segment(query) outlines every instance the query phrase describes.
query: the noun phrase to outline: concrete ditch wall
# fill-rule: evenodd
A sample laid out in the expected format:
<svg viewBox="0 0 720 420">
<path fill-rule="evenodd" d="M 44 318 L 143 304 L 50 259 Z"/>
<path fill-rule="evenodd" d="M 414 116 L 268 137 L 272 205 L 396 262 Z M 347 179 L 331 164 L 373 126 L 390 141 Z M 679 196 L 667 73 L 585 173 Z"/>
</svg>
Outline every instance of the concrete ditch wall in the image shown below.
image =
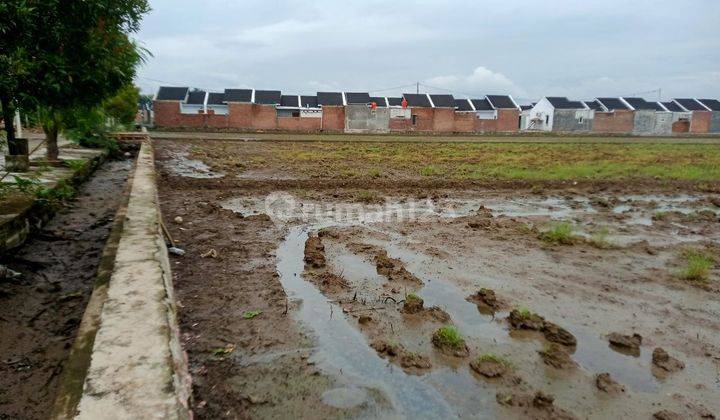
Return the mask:
<svg viewBox="0 0 720 420">
<path fill-rule="evenodd" d="M 76 419 L 116 419 L 140 418 L 187 419 L 191 417 L 188 407 L 191 389 L 191 383 L 187 368 L 187 359 L 180 345 L 168 255 L 160 229 L 160 217 L 152 145 L 144 142 L 139 153 L 122 231 L 118 244 L 115 261 L 100 317 L 100 326 L 96 335 L 80 401 L 77 408 Z"/>
</svg>

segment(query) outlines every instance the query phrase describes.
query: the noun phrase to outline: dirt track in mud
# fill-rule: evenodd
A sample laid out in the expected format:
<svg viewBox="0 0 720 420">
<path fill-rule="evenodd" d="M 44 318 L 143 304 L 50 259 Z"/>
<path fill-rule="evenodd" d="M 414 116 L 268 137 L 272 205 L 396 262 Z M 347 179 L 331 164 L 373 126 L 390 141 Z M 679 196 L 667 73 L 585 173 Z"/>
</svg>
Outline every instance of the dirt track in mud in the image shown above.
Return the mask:
<svg viewBox="0 0 720 420">
<path fill-rule="evenodd" d="M 418 180 L 366 179 L 358 183 L 316 178 L 311 186 L 297 182 L 303 175 L 269 165 L 256 180 L 230 169 L 224 156 L 222 171 L 213 172 L 213 161 L 193 162 L 178 158 L 186 146 L 172 141 L 160 141 L 157 154 L 163 212 L 171 232 L 188 254 L 172 260 L 184 345 L 189 354 L 194 382 L 194 412 L 199 418 L 334 417 L 357 417 L 602 418 L 647 418 L 664 410 L 692 419 L 720 413 L 720 293 L 717 258 L 720 229 L 717 191 L 684 183 L 646 181 L 633 186 L 621 183 L 505 185 L 499 189 L 468 182 L 445 185 Z M 693 252 L 715 258 L 704 282 L 683 279 L 687 254 Z M 454 347 L 434 337 L 439 328 L 453 324 L 465 341 Z M 573 228 L 570 239 L 553 242 L 543 233 L 565 222 Z M 634 338 L 609 339 L 640 334 L 639 348 L 626 347 Z"/>
<path fill-rule="evenodd" d="M 21 273 L 20 277 L 10 280 L 0 280 L 0 355 L 0 419 L 45 419 L 49 417 L 54 404 L 59 380 L 89 299 L 105 245 L 113 225 L 116 212 L 126 199 L 126 181 L 134 162 L 129 159 L 105 162 L 79 190 L 75 198 L 58 212 L 39 234 L 31 237 L 25 245 L 12 254 L 3 257 L 2 264 Z"/>
</svg>

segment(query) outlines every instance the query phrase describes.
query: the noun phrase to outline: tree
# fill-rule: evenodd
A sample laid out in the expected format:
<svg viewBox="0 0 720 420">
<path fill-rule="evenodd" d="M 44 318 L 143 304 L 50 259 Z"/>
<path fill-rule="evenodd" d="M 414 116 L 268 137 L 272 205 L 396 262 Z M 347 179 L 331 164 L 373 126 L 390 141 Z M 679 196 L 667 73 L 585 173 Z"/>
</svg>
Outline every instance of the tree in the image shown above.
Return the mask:
<svg viewBox="0 0 720 420">
<path fill-rule="evenodd" d="M 127 85 L 116 93 L 116 95 L 105 100 L 103 104 L 103 108 L 108 117 L 112 118 L 114 122 L 124 125 L 129 125 L 134 123 L 137 116 L 140 99 L 139 89 L 133 85 Z"/>
<path fill-rule="evenodd" d="M 58 159 L 57 136 L 62 126 L 62 113 L 75 108 L 97 106 L 131 82 L 135 75 L 136 67 L 144 59 L 144 51 L 128 35 L 137 31 L 142 17 L 149 9 L 147 0 L 95 0 L 91 1 L 63 0 L 3 0 L 4 6 L 10 14 L 9 19 L 18 16 L 23 34 L 12 37 L 6 48 L 0 51 L 0 61 L 6 60 L 17 69 L 7 73 L 7 80 L 0 86 L 5 89 L 0 95 L 13 108 L 18 105 L 41 110 L 43 128 L 46 134 L 48 159 Z M 9 138 L 15 134 L 8 131 Z"/>
</svg>

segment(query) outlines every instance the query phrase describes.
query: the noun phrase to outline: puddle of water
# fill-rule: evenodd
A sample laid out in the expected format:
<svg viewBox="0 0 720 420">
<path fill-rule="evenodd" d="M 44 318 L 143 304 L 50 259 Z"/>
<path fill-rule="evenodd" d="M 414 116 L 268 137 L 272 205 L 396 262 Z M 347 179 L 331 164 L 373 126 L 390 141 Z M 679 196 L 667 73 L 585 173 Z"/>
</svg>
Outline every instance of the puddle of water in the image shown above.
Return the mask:
<svg viewBox="0 0 720 420">
<path fill-rule="evenodd" d="M 176 153 L 169 153 L 171 158 L 167 161 L 163 161 L 163 166 L 176 175 L 184 177 L 202 179 L 213 179 L 225 177 L 225 173 L 212 171 L 210 167 L 202 161 L 188 158 L 189 153 L 185 152 L 178 152 Z"/>
<path fill-rule="evenodd" d="M 312 357 L 321 368 L 343 378 L 353 385 L 377 389 L 387 396 L 398 413 L 407 416 L 436 417 L 434 418 L 453 416 L 452 410 L 441 394 L 432 386 L 426 383 L 420 378 L 405 374 L 401 369 L 380 358 L 374 350 L 370 348 L 362 334 L 348 323 L 339 306 L 331 303 L 309 282 L 302 279 L 304 268 L 304 248 L 310 228 L 306 227 L 293 227 L 277 251 L 278 269 L 283 287 L 290 296 L 303 300 L 300 308 L 295 314 L 296 318 L 313 332 L 317 340 L 316 352 Z"/>
<path fill-rule="evenodd" d="M 322 400 L 326 405 L 342 409 L 351 409 L 370 402 L 370 397 L 368 391 L 364 388 L 352 386 L 354 387 L 349 387 L 337 388 L 326 391 L 322 396 Z"/>
</svg>

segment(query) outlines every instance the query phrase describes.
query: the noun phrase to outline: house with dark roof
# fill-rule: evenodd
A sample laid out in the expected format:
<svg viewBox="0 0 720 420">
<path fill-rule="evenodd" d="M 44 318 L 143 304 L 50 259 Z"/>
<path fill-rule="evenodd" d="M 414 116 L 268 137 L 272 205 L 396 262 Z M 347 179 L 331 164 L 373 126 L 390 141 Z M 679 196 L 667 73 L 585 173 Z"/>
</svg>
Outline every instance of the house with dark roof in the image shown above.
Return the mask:
<svg viewBox="0 0 720 420">
<path fill-rule="evenodd" d="M 720 132 L 720 111 L 714 111 L 712 108 L 717 106 L 717 101 L 710 99 L 699 100 L 694 98 L 677 98 L 672 101 L 687 112 L 691 114 L 689 132 L 698 134 L 714 132 L 715 133 Z"/>
<path fill-rule="evenodd" d="M 634 128 L 634 111 L 622 98 L 616 97 L 598 97 L 593 102 L 600 105 L 602 110 L 594 110 L 593 132 L 604 133 L 632 133 Z"/>
<path fill-rule="evenodd" d="M 636 135 L 672 135 L 673 114 L 665 109 L 659 102 L 647 101 L 643 98 L 635 97 L 623 97 L 622 100 L 634 113 L 633 129 L 632 133 Z"/>
<path fill-rule="evenodd" d="M 588 132 L 592 131 L 594 116 L 595 111 L 587 106 L 584 102 L 571 100 L 566 97 L 544 97 L 533 106 L 530 110 L 528 116 L 521 121 L 524 125 L 520 128 L 524 130 L 566 132 Z"/>
</svg>

